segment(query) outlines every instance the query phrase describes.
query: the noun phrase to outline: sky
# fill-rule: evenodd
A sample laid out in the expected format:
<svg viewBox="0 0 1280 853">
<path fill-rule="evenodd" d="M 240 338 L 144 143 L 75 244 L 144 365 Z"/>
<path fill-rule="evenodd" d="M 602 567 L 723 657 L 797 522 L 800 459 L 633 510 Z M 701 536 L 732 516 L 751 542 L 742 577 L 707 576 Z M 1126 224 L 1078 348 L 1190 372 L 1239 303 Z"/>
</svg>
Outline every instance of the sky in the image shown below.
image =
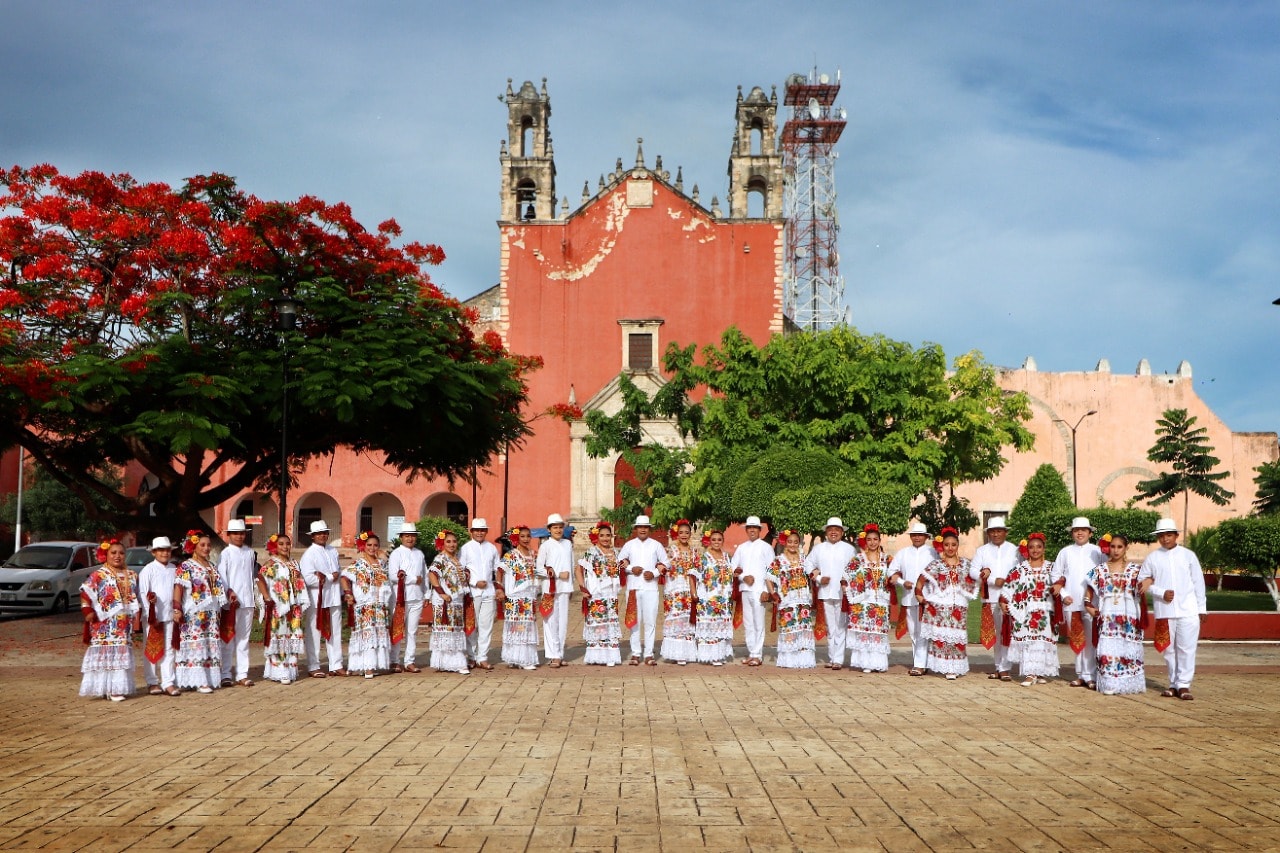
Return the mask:
<svg viewBox="0 0 1280 853">
<path fill-rule="evenodd" d="M 1236 432 L 1280 430 L 1280 272 L 1280 4 L 1272 2 L 800 2 L 665 2 L 619 5 L 594 2 L 84 2 L 0 0 L 0 166 L 48 162 L 69 173 L 92 169 L 178 184 L 191 175 L 224 171 L 261 198 L 345 200 L 368 227 L 393 216 L 410 239 L 440 244 L 448 258 L 431 278 L 464 299 L 498 282 L 499 143 L 506 133 L 506 79 L 548 81 L 559 193 L 577 207 L 583 182 L 634 161 L 637 137 L 690 187 L 725 198 L 737 87 L 780 85 L 793 72 L 840 72 L 848 126 L 837 148 L 841 271 L 854 326 L 913 343 L 940 342 L 951 357 L 978 348 L 993 364 L 1015 368 L 1032 355 L 1041 371 L 1090 371 L 1104 357 L 1116 372 L 1132 372 L 1143 357 L 1158 374 L 1190 361 L 1197 391 Z"/>
</svg>

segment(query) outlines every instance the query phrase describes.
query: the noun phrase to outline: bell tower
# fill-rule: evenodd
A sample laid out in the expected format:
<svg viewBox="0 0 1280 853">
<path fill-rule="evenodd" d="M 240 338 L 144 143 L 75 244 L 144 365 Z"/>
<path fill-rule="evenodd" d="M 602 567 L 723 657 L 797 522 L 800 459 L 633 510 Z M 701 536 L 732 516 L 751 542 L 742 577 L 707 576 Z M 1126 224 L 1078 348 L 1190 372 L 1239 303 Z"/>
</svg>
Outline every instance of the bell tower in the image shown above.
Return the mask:
<svg viewBox="0 0 1280 853">
<path fill-rule="evenodd" d="M 555 218 L 555 168 L 552 142 L 548 124 L 551 110 L 544 77 L 539 92 L 531 81 L 525 81 L 517 92 L 513 92 L 510 77 L 504 99 L 508 109 L 508 138 L 502 144 L 500 152 L 501 174 L 501 223 L 551 220 Z"/>
<path fill-rule="evenodd" d="M 778 219 L 782 218 L 783 176 L 782 155 L 778 149 L 776 121 L 777 103 L 776 88 L 769 97 L 758 87 L 754 87 L 744 100 L 740 86 L 737 94 L 736 127 L 728 168 L 729 182 L 729 219 Z"/>
</svg>

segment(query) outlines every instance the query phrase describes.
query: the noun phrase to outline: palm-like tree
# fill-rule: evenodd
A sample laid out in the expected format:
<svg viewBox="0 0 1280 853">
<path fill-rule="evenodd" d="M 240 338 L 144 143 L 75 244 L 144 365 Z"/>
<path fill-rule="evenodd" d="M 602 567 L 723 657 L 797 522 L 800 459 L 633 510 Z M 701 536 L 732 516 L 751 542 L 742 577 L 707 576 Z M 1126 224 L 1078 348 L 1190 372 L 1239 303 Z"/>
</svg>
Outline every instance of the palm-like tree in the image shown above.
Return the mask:
<svg viewBox="0 0 1280 853">
<path fill-rule="evenodd" d="M 1207 498 L 1217 505 L 1226 505 L 1235 494 L 1217 484 L 1230 476 L 1229 472 L 1214 470 L 1220 463 L 1208 441 L 1207 428 L 1195 426 L 1196 418 L 1189 415 L 1186 409 L 1169 409 L 1156 422 L 1157 441 L 1148 452 L 1148 459 L 1156 464 L 1168 465 L 1171 469 L 1160 473 L 1155 479 L 1143 481 L 1137 484 L 1137 496 L 1155 506 L 1168 502 L 1181 493 L 1184 498 L 1184 518 L 1182 529 L 1187 532 L 1189 497 L 1192 492 Z"/>
</svg>

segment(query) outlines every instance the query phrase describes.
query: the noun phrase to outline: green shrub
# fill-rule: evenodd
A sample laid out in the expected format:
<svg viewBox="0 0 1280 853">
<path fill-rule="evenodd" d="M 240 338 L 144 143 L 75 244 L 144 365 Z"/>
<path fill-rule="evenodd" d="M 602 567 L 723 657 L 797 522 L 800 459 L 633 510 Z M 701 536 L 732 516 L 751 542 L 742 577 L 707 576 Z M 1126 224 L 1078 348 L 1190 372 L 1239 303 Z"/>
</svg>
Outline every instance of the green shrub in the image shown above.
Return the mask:
<svg viewBox="0 0 1280 853">
<path fill-rule="evenodd" d="M 1107 533 L 1124 534 L 1131 543 L 1149 543 L 1156 541 L 1153 532 L 1160 515 L 1157 511 L 1108 507 L 1099 507 L 1082 510 L 1070 509 L 1053 511 L 1039 518 L 1043 526 L 1036 529 L 1045 534 L 1048 552 L 1051 556 L 1073 541 L 1070 532 L 1070 526 L 1074 518 L 1079 515 L 1087 517 L 1095 528 L 1094 540 Z M 1016 541 L 1026 537 L 1031 530 L 1018 532 Z"/>
<path fill-rule="evenodd" d="M 885 535 L 895 535 L 906 530 L 909 524 L 911 496 L 905 487 L 893 485 L 865 485 L 845 476 L 837 481 L 817 486 L 779 491 L 774 497 L 769 510 L 775 527 L 790 527 L 806 533 L 820 534 L 830 516 L 839 516 L 850 530 L 857 530 L 870 521 L 877 523 Z"/>
<path fill-rule="evenodd" d="M 787 447 L 780 447 L 762 454 L 738 477 L 733 489 L 731 505 L 731 519 L 741 521 L 750 515 L 758 515 L 775 526 L 771 508 L 775 498 L 781 491 L 815 487 L 849 475 L 851 471 L 847 464 L 828 451 L 819 449 L 803 450 Z"/>
<path fill-rule="evenodd" d="M 459 550 L 462 544 L 469 541 L 470 535 L 466 527 L 447 518 L 427 516 L 419 519 L 416 523 L 419 534 L 417 547 L 424 552 L 428 566 L 434 560 L 438 552 L 435 547 L 435 537 L 442 530 L 451 530 L 459 537 Z"/>
</svg>

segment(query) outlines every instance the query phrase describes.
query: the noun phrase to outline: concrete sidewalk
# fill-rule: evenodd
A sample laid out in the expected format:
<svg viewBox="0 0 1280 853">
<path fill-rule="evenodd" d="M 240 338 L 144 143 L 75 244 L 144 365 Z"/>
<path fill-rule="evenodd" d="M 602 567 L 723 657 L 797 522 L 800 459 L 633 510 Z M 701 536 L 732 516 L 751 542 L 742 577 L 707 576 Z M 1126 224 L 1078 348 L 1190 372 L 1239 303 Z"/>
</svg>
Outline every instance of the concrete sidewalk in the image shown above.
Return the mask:
<svg viewBox="0 0 1280 853">
<path fill-rule="evenodd" d="M 381 849 L 544 850 L 1121 850 L 1280 849 L 1280 648 L 1268 645 L 1205 646 L 1193 703 L 1157 697 L 1164 671 L 1148 646 L 1150 692 L 1140 697 L 1104 697 L 1057 683 L 1030 689 L 973 674 L 956 682 L 906 677 L 899 648 L 890 673 L 779 672 L 775 667 L 584 667 L 551 670 L 314 680 L 221 690 L 210 696 L 137 697 L 120 704 L 78 699 L 78 629 L 73 616 L 0 622 L 0 710 L 7 724 L 0 746 L 0 847 L 105 850 L 172 847 L 197 850 Z"/>
</svg>

